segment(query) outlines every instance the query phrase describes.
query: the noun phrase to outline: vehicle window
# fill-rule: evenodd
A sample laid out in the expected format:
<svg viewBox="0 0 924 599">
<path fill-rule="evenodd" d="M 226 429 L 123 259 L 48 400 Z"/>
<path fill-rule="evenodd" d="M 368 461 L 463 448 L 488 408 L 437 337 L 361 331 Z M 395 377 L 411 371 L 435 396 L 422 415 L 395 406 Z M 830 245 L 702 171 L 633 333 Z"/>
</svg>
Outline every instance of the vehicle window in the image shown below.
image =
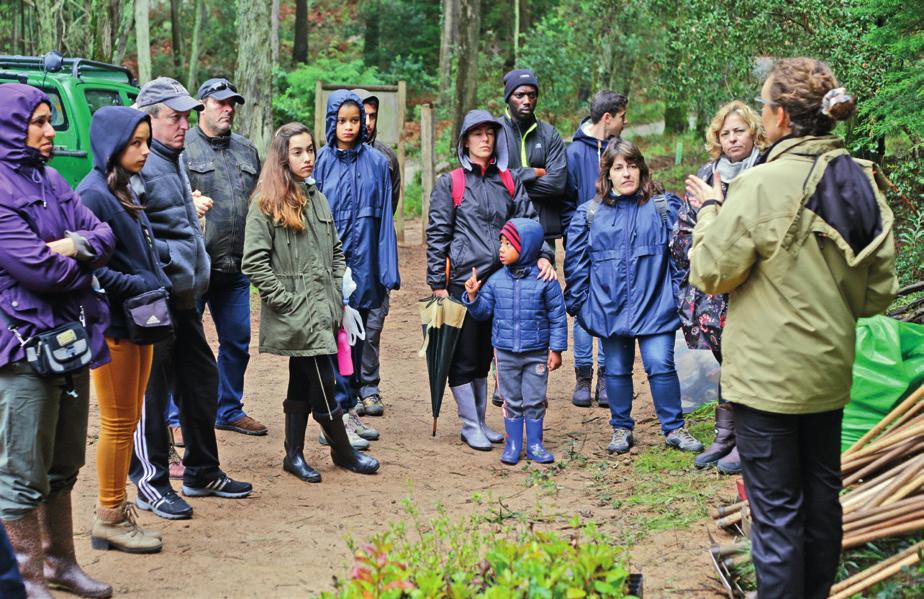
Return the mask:
<svg viewBox="0 0 924 599">
<path fill-rule="evenodd" d="M 67 115 L 65 111 L 59 94 L 55 91 L 48 89 L 43 89 L 43 90 L 49 98 L 51 102 L 52 118 L 51 123 L 54 129 L 59 131 L 68 129 Z"/>
<path fill-rule="evenodd" d="M 104 106 L 124 106 L 123 101 L 118 91 L 101 89 L 84 89 L 84 94 L 91 114 L 95 113 L 98 109 Z"/>
</svg>

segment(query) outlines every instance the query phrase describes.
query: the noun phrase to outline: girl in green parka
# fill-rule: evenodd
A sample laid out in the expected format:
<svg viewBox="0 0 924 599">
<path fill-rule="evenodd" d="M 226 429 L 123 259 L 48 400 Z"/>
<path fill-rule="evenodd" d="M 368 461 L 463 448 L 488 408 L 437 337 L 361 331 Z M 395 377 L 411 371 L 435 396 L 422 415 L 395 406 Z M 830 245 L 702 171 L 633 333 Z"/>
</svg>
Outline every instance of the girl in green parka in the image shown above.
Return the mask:
<svg viewBox="0 0 924 599">
<path fill-rule="evenodd" d="M 287 396 L 283 404 L 285 416 L 285 456 L 282 469 L 307 482 L 320 482 L 321 475 L 306 463 L 302 454 L 309 413 L 320 424 L 331 446 L 331 455 L 335 464 L 358 473 L 371 474 L 379 469 L 379 461 L 356 451 L 351 445 L 334 394 L 337 345 L 336 335 L 342 319 L 343 307 L 341 288 L 345 267 L 344 256 L 328 203 L 311 178 L 315 160 L 315 148 L 311 131 L 302 123 L 288 123 L 275 132 L 247 217 L 242 268 L 261 296 L 260 352 L 289 356 L 289 379 Z"/>
</svg>

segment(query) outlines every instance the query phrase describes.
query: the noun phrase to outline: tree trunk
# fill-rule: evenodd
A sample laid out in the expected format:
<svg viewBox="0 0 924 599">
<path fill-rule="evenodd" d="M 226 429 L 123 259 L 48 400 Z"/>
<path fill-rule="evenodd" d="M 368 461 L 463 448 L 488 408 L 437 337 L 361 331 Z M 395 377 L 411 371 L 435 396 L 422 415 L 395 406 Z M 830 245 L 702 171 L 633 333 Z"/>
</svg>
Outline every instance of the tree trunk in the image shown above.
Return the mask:
<svg viewBox="0 0 924 599">
<path fill-rule="evenodd" d="M 365 3 L 368 5 L 364 8 L 365 19 L 364 17 L 364 37 L 363 58 L 366 65 L 373 65 L 381 69 L 382 65 L 379 48 L 380 32 L 380 22 L 379 15 L 381 6 L 378 1 Z"/>
<path fill-rule="evenodd" d="M 135 0 L 134 13 L 135 11 L 135 23 L 137 46 L 138 78 L 140 84 L 142 85 L 151 79 L 150 29 L 149 22 L 149 18 L 150 0 Z"/>
<path fill-rule="evenodd" d="M 59 15 L 63 7 L 63 0 L 58 0 L 45 3 L 40 7 L 33 7 L 35 30 L 36 50 L 38 54 L 44 54 L 52 50 L 60 50 L 60 38 L 57 25 Z"/>
<path fill-rule="evenodd" d="M 279 63 L 279 22 L 280 0 L 272 0 L 271 13 L 271 56 L 272 64 L 275 68 Z"/>
<path fill-rule="evenodd" d="M 194 22 L 190 52 L 188 73 L 186 86 L 188 90 L 192 92 L 196 87 L 199 53 L 199 49 L 201 26 L 205 9 L 204 0 L 195 0 L 194 5 Z"/>
<path fill-rule="evenodd" d="M 113 47 L 113 52 L 111 60 L 114 64 L 121 64 L 126 52 L 129 34 L 134 24 L 134 0 L 129 0 L 121 10 L 120 20 Z"/>
<path fill-rule="evenodd" d="M 182 56 L 181 23 L 179 0 L 170 0 L 171 33 L 172 56 L 175 69 L 178 75 L 181 71 L 182 67 Z"/>
<path fill-rule="evenodd" d="M 461 33 L 458 45 L 456 83 L 456 97 L 454 135 L 453 139 L 457 138 L 464 115 L 470 110 L 476 107 L 477 99 L 478 68 L 481 20 L 481 0 L 460 0 L 459 23 L 461 27 Z"/>
<path fill-rule="evenodd" d="M 240 125 L 240 133 L 249 139 L 257 148 L 261 156 L 265 155 L 272 135 L 272 86 L 267 84 L 272 78 L 271 45 L 271 0 L 237 0 L 238 14 L 237 34 L 238 44 L 238 58 L 235 78 L 239 92 L 247 101 L 238 108 L 239 114 L 237 121 Z"/>
<path fill-rule="evenodd" d="M 303 64 L 308 62 L 308 29 L 309 25 L 308 16 L 308 0 L 296 0 L 294 41 L 292 58 L 294 63 L 299 64 Z"/>
<path fill-rule="evenodd" d="M 439 64 L 439 87 L 440 91 L 439 102 L 441 106 L 448 106 L 450 101 L 451 81 L 452 49 L 453 43 L 457 37 L 456 31 L 458 11 L 458 0 L 442 0 L 443 21 L 442 25 Z"/>
</svg>

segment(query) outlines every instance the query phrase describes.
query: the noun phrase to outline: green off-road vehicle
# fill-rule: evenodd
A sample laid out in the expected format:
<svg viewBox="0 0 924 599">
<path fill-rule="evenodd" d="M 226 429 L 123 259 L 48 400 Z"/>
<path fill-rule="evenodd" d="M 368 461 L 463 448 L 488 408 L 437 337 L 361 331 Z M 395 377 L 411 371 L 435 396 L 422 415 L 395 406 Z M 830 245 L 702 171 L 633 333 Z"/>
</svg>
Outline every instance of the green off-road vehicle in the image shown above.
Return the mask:
<svg viewBox="0 0 924 599">
<path fill-rule="evenodd" d="M 92 154 L 90 146 L 89 131 L 92 114 L 102 106 L 114 105 L 119 106 L 133 104 L 138 92 L 137 82 L 129 68 L 78 58 L 65 58 L 54 51 L 42 57 L 32 57 L 0 55 L 0 83 L 15 82 L 28 84 L 43 90 L 52 101 L 52 124 L 57 132 L 53 158 L 50 163 L 72 186 L 76 186 L 92 167 Z"/>
</svg>

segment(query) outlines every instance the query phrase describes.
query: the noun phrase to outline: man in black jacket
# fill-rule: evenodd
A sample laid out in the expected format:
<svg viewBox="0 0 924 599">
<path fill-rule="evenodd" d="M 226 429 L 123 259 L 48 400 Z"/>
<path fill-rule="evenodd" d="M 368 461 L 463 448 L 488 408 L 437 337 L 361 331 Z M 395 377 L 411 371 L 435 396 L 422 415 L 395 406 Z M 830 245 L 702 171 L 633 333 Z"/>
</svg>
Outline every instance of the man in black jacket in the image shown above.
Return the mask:
<svg viewBox="0 0 924 599">
<path fill-rule="evenodd" d="M 250 297 L 250 282 L 241 271 L 245 224 L 249 201 L 260 172 L 260 160 L 256 149 L 248 139 L 231 131 L 237 106 L 244 103 L 244 99 L 227 79 L 215 78 L 204 82 L 196 95 L 204 105 L 196 127 L 187 134 L 184 154 L 192 188 L 211 198 L 212 204 L 206 215 L 205 242 L 211 265 L 208 291 L 199 301 L 199 312 L 203 311 L 207 303 L 218 334 L 219 346 L 217 362 L 219 376 L 218 405 L 214 427 L 247 435 L 267 435 L 267 427 L 245 413 L 242 402 L 244 377 L 248 362 L 251 330 Z"/>
<path fill-rule="evenodd" d="M 565 195 L 567 179 L 567 168 L 564 144 L 558 131 L 551 125 L 536 118 L 535 112 L 539 91 L 539 82 L 534 73 L 526 68 L 508 72 L 504 77 L 504 99 L 507 104 L 505 115 L 499 119 L 505 134 L 497 143 L 506 142 L 510 169 L 523 184 L 538 214 L 547 240 L 562 238 L 562 212 L 565 207 Z"/>
<path fill-rule="evenodd" d="M 152 128 L 151 152 L 141 174 L 145 187 L 144 206 L 155 236 L 169 247 L 169 260 L 163 267 L 172 284 L 171 303 L 176 338 L 155 344 L 153 362 L 144 402 L 144 412 L 135 432 L 134 455 L 130 476 L 138 488 L 136 505 L 166 519 L 184 519 L 192 516 L 192 507 L 173 491 L 168 478 L 168 437 L 164 413 L 168 397 L 171 392 L 180 411 L 185 444 L 183 494 L 189 496 L 245 497 L 251 493 L 251 484 L 232 480 L 220 469 L 214 423 L 217 405 L 218 374 L 215 359 L 206 339 L 197 302 L 207 289 L 210 267 L 189 181 L 181 161 L 190 110 L 201 110 L 202 104 L 192 98 L 181 84 L 172 79 L 161 77 L 144 85 L 137 96 L 136 106 L 151 116 Z"/>
</svg>

